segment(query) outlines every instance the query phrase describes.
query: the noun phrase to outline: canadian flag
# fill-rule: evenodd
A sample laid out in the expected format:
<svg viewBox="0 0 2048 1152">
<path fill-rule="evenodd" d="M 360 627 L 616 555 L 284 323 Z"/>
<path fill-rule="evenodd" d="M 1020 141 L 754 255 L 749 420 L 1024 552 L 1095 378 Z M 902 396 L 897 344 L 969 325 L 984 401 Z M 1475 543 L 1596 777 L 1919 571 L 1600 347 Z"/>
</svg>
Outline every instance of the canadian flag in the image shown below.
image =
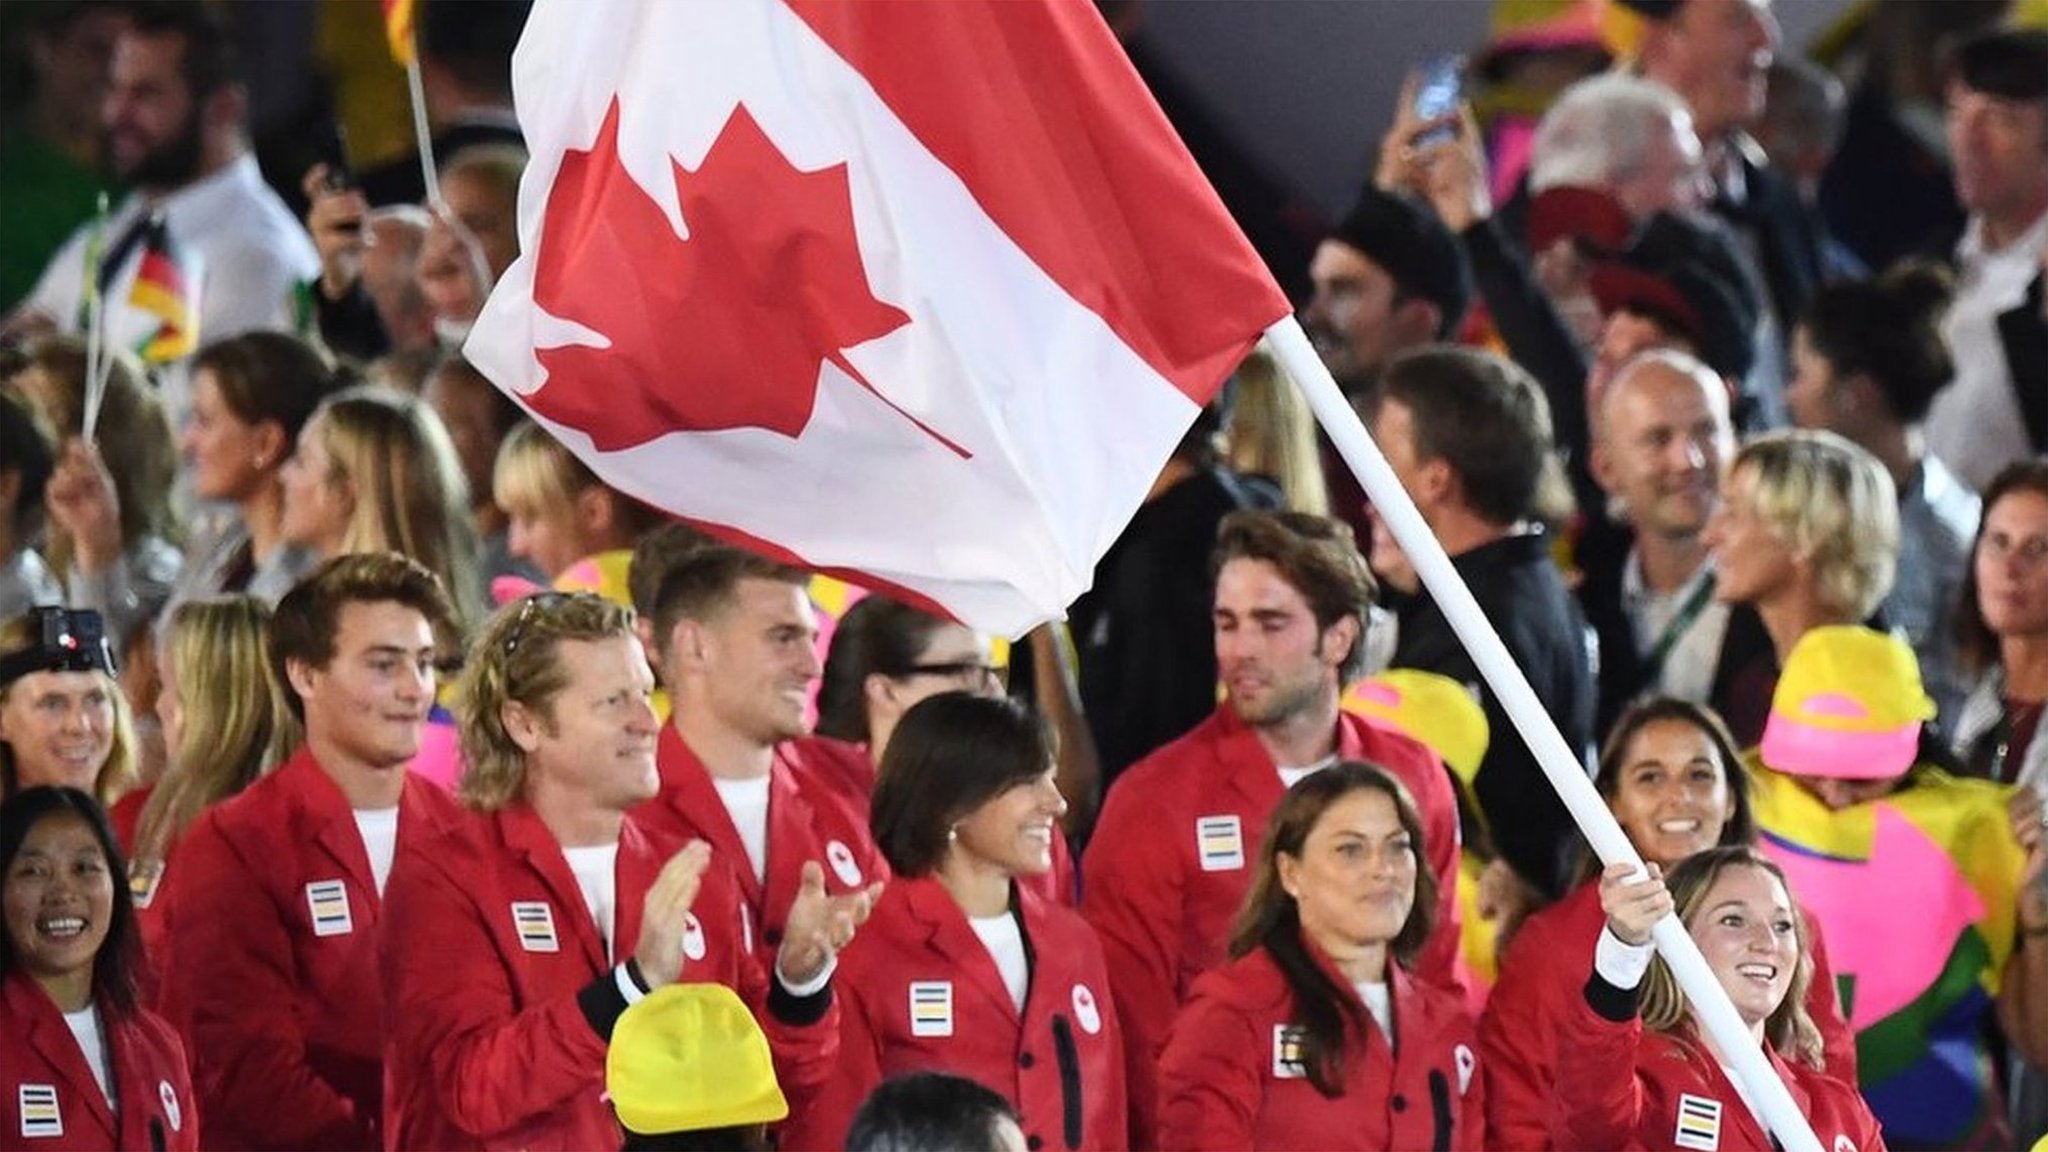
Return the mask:
<svg viewBox="0 0 2048 1152">
<path fill-rule="evenodd" d="M 1062 613 L 1130 517 L 1193 417 L 1287 303 L 1174 134 L 1091 5 L 1081 2 L 826 3 L 809 0 L 537 0 L 514 60 L 516 107 L 533 156 L 520 191 L 521 254 L 492 294 L 464 350 L 475 363 L 612 485 L 726 536 L 858 582 L 913 593 L 977 627 L 1012 636 Z"/>
</svg>

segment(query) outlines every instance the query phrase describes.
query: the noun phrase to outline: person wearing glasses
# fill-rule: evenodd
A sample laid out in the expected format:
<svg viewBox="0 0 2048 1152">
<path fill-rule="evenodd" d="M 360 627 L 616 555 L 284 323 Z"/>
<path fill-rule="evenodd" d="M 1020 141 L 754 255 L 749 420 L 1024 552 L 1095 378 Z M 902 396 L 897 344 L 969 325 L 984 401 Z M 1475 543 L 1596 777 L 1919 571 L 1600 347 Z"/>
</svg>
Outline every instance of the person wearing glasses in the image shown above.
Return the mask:
<svg viewBox="0 0 2048 1152">
<path fill-rule="evenodd" d="M 830 898 L 815 867 L 800 886 L 769 981 L 748 947 L 732 862 L 716 858 L 700 839 L 682 845 L 648 835 L 628 813 L 659 791 L 654 747 L 661 727 L 650 704 L 653 681 L 635 634 L 631 610 L 591 594 L 541 593 L 501 608 L 473 643 L 456 696 L 467 771 L 459 794 L 470 815 L 409 841 L 396 860 L 387 894 L 384 963 L 393 1095 L 386 1102 L 386 1146 L 403 1148 L 617 1147 L 623 1136 L 604 1093 L 609 1038 L 622 1013 L 653 991 L 678 982 L 722 984 L 737 991 L 766 1031 L 782 1088 L 798 1095 L 830 1074 L 838 1027 L 831 989 L 833 957 L 865 920 L 874 891 Z"/>
<path fill-rule="evenodd" d="M 661 794 L 633 812 L 644 828 L 679 842 L 702 839 L 738 876 L 761 963 L 772 963 L 807 875 L 816 868 L 834 898 L 861 892 L 888 877 L 888 868 L 869 831 L 865 807 L 809 761 L 807 711 L 810 689 L 820 672 L 816 616 L 806 593 L 808 574 L 732 546 L 713 544 L 689 552 L 670 565 L 654 599 L 652 637 L 673 710 L 657 741 Z"/>
<path fill-rule="evenodd" d="M 113 802 L 133 781 L 136 744 L 125 698 L 114 679 L 115 660 L 99 614 L 95 611 L 42 607 L 0 622 L 0 797 L 37 785 L 68 786 L 91 792 L 104 804 Z"/>
<path fill-rule="evenodd" d="M 1381 765 L 1408 788 L 1423 818 L 1427 866 L 1436 878 L 1433 929 L 1414 967 L 1424 978 L 1458 984 L 1460 924 L 1455 895 L 1461 835 L 1449 771 L 1424 745 L 1341 710 L 1341 693 L 1363 670 L 1366 612 L 1376 585 L 1345 524 L 1301 513 L 1242 511 L 1223 519 L 1214 555 L 1214 643 L 1228 698 L 1197 728 L 1136 764 L 1112 786 L 1084 861 L 1083 911 L 1102 938 L 1126 1041 L 1133 1147 L 1156 1147 L 1154 1077 L 1173 1022 L 1198 976 L 1227 962 L 1231 926 L 1250 889 L 1268 819 L 1291 784 L 1344 759 Z"/>
<path fill-rule="evenodd" d="M 226 1148 L 379 1149 L 384 1076 L 383 983 L 379 967 L 385 882 L 398 849 L 464 818 L 452 797 L 406 769 L 417 752 L 435 689 L 436 667 L 453 633 L 454 610 L 438 578 L 411 559 L 391 553 L 355 553 L 328 560 L 279 600 L 270 624 L 271 672 L 288 688 L 287 703 L 304 727 L 304 744 L 284 763 L 230 800 L 206 810 L 185 833 L 159 899 L 168 901 L 167 949 L 160 971 L 160 1006 L 186 1038 L 210 1145 Z"/>
<path fill-rule="evenodd" d="M 833 778 L 866 808 L 875 790 L 877 765 L 886 763 L 886 748 L 900 719 L 911 707 L 935 694 L 954 691 L 998 699 L 1006 695 L 1007 669 L 992 662 L 989 636 L 880 595 L 870 595 L 849 609 L 840 620 L 829 648 L 819 692 L 816 737 L 804 743 L 808 760 Z M 1040 895 L 1070 906 L 1076 902 L 1075 871 L 1066 835 L 1054 836 L 1052 870 L 1023 880 L 1038 887 Z M 1064 796 L 1074 741 L 1062 739 L 1056 764 Z"/>
<path fill-rule="evenodd" d="M 1020 1115 L 1027 1149 L 1125 1148 L 1127 1118 L 1121 1036 L 1099 939 L 1078 914 L 1039 897 L 1025 879 L 1048 872 L 1058 819 L 1063 810 L 1046 728 L 1017 702 L 951 692 L 931 696 L 906 711 L 884 758 L 873 804 L 872 828 L 895 873 L 870 922 L 846 953 L 834 982 L 841 1007 L 839 1068 L 818 1098 L 795 1106 L 784 1147 L 843 1148 L 860 1104 L 884 1079 L 907 1072 L 936 1071 L 968 1076 L 1003 1095 Z"/>
</svg>

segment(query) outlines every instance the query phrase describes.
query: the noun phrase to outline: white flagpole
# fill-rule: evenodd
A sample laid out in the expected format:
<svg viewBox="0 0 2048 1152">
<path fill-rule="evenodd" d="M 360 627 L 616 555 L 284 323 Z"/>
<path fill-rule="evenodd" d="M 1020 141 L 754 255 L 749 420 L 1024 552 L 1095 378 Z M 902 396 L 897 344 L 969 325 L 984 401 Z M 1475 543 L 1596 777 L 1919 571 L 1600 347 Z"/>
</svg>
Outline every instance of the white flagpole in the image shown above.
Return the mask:
<svg viewBox="0 0 2048 1152">
<path fill-rule="evenodd" d="M 1309 403 L 1318 420 L 1363 487 L 1430 593 L 1602 862 L 1629 862 L 1641 870 L 1642 862 L 1498 635 L 1330 374 L 1295 318 L 1291 315 L 1266 329 L 1277 357 Z M 1808 1123 L 1741 1020 L 1676 914 L 1661 919 L 1652 936 L 1709 1034 L 1728 1058 L 1787 1152 L 1823 1152 Z"/>
<path fill-rule="evenodd" d="M 89 442 L 93 439 L 96 424 L 99 392 L 103 387 L 102 364 L 105 359 L 105 310 L 104 293 L 100 288 L 109 206 L 108 194 L 101 192 L 98 197 L 97 220 L 91 243 L 91 256 L 87 261 L 85 290 L 88 308 L 84 410 L 82 416 L 82 437 Z"/>
<path fill-rule="evenodd" d="M 444 206 L 439 189 L 437 165 L 433 154 L 431 128 L 428 119 L 415 39 L 414 48 L 405 64 L 414 130 L 425 189 L 425 199 L 429 206 L 439 209 Z"/>
</svg>

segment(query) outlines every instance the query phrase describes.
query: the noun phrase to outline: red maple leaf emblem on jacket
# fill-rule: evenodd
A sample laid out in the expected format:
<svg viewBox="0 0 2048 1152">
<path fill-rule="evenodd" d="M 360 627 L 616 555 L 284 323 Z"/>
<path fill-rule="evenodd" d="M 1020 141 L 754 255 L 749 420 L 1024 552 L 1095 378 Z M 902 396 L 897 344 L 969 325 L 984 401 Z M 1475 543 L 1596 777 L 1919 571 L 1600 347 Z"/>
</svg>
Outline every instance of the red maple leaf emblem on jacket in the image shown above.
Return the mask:
<svg viewBox="0 0 2048 1152">
<path fill-rule="evenodd" d="M 601 451 L 628 449 L 671 432 L 761 428 L 795 439 L 810 421 L 824 361 L 875 392 L 842 352 L 911 322 L 907 314 L 871 294 L 854 229 L 845 163 L 806 173 L 795 169 L 742 105 L 737 107 L 694 172 L 669 159 L 688 238 L 678 236 L 667 217 L 618 162 L 619 103 L 614 99 L 590 151 L 567 151 L 546 202 L 533 293 L 539 308 L 603 334 L 611 346 L 570 345 L 538 350 L 548 381 L 527 402 L 545 418 L 584 431 Z M 966 454 L 907 414 L 920 428 L 958 454 Z"/>
</svg>

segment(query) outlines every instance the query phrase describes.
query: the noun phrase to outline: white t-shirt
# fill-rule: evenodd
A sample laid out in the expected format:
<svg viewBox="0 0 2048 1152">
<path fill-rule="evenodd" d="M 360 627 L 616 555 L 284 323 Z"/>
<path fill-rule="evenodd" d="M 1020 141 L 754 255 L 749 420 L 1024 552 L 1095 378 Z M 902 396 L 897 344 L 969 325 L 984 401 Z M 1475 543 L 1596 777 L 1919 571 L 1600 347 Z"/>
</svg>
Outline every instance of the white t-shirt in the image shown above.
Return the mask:
<svg viewBox="0 0 2048 1152">
<path fill-rule="evenodd" d="M 112 1108 L 117 1105 L 111 1080 L 96 1007 L 89 1004 L 84 1010 L 63 1013 L 65 1021 L 77 1042 L 96 1081 Z"/>
<path fill-rule="evenodd" d="M 1029 968 L 1019 924 L 1012 913 L 1006 912 L 998 916 L 982 918 L 970 917 L 971 926 L 991 955 L 1015 1006 L 1021 1015 L 1028 987 Z"/>
<path fill-rule="evenodd" d="M 770 776 L 749 779 L 713 778 L 714 786 L 740 836 L 756 879 L 764 879 Z"/>
<path fill-rule="evenodd" d="M 1392 1021 L 1390 991 L 1385 981 L 1355 983 L 1353 987 L 1392 1048 L 1396 1040 Z"/>
<path fill-rule="evenodd" d="M 353 814 L 369 860 L 378 894 L 382 895 L 394 861 L 399 815 L 399 807 L 383 809 L 354 809 Z"/>
<path fill-rule="evenodd" d="M 616 928 L 616 861 L 618 845 L 614 842 L 610 844 L 585 847 L 566 847 L 563 851 L 590 914 L 607 946 L 608 958 L 616 951 L 614 936 Z"/>
<path fill-rule="evenodd" d="M 1956 368 L 1952 383 L 1934 396 L 1925 427 L 1928 449 L 1975 490 L 1982 491 L 2005 465 L 2033 454 L 1997 325 L 1998 315 L 2022 305 L 2029 283 L 2041 273 L 2040 254 L 2048 245 L 2048 211 L 2003 249 L 1986 250 L 1981 219 L 1973 216 L 1956 251 L 1957 283 L 1954 297 L 1942 327 Z"/>
<path fill-rule="evenodd" d="M 1313 764 L 1298 767 L 1288 766 L 1276 766 L 1284 788 L 1290 788 L 1303 779 L 1317 771 L 1333 766 L 1338 762 L 1338 756 L 1334 753 Z"/>
</svg>

